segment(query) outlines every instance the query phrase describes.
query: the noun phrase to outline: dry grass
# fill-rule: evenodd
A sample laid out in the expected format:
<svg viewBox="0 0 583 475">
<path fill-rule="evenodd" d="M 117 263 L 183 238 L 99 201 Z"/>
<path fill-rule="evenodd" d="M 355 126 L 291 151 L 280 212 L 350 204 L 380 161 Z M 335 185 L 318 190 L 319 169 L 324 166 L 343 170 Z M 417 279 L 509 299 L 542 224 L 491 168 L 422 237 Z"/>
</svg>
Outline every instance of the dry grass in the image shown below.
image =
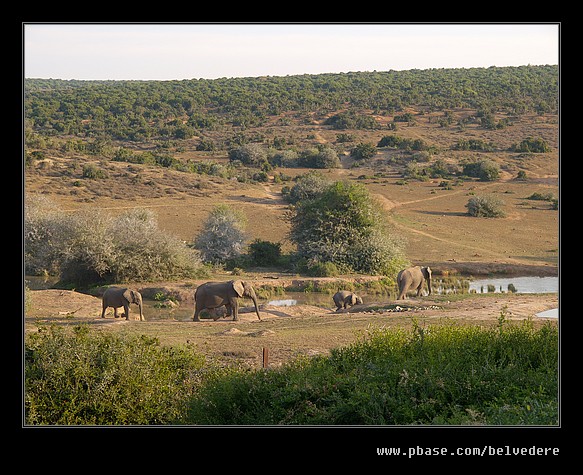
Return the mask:
<svg viewBox="0 0 583 475">
<path fill-rule="evenodd" d="M 321 143 L 340 147 L 343 168 L 323 171 L 330 180 L 352 180 L 365 184 L 387 213 L 387 221 L 407 240 L 406 255 L 414 263 L 429 263 L 435 270 L 462 269 L 477 274 L 495 269 L 512 270 L 530 274 L 544 270 L 545 276 L 557 272 L 558 248 L 558 211 L 550 210 L 549 202 L 526 200 L 533 192 L 558 194 L 558 128 L 556 116 L 524 116 L 515 120 L 513 126 L 498 130 L 486 130 L 472 125 L 463 130 L 456 126 L 439 127 L 436 120 L 442 113 L 419 114 L 415 126 L 400 125 L 395 134 L 405 138 L 420 138 L 440 150 L 434 157 L 453 163 L 468 158 L 488 158 L 497 162 L 501 169 L 501 179 L 494 182 L 467 181 L 449 190 L 440 187 L 440 179 L 423 182 L 411 180 L 401 185 L 402 166 L 386 163 L 389 151 L 382 151 L 365 167 L 354 168 L 347 151 L 357 142 L 378 143 L 381 137 L 391 133 L 387 129 L 346 131 L 355 137 L 354 143 L 338 144 L 335 139 L 339 132 L 315 122 L 309 125 L 276 126 L 277 121 L 256 131 L 270 143 L 274 137 L 285 137 L 301 148 Z M 494 324 L 505 304 L 515 318 L 527 318 L 537 312 L 558 306 L 558 296 L 509 295 L 465 298 L 462 302 L 438 303 L 444 308 L 420 313 L 334 314 L 316 307 L 301 306 L 291 310 L 273 309 L 263 323 L 244 315 L 240 322 L 220 321 L 195 324 L 171 319 L 143 323 L 96 319 L 101 303 L 93 296 L 86 312 L 78 311 L 70 295 L 64 294 L 53 309 L 34 291 L 32 308 L 27 316 L 26 329 L 33 331 L 37 322 L 42 320 L 70 324 L 83 321 L 107 330 L 134 331 L 158 337 L 165 344 L 193 343 L 210 357 L 228 361 L 243 361 L 255 367 L 261 364 L 262 347 L 269 347 L 271 364 L 279 364 L 299 354 L 326 353 L 330 348 L 350 343 L 373 326 L 410 326 L 413 316 L 435 323 L 445 317 L 472 324 Z M 249 240 L 259 239 L 283 243 L 284 252 L 292 249 L 287 237 L 286 206 L 279 194 L 284 183 L 250 184 L 156 167 L 127 164 L 93 157 L 80 157 L 56 152 L 25 174 L 26 192 L 48 194 L 65 210 L 76 212 L 98 207 L 116 213 L 129 208 L 150 208 L 156 213 L 160 228 L 190 243 L 197 234 L 210 211 L 218 202 L 236 206 L 247 215 Z M 494 194 L 505 202 L 506 218 L 471 218 L 464 207 L 471 195 Z M 520 157 L 507 149 L 527 137 L 541 137 L 551 146 L 552 152 Z M 182 143 L 182 149 L 171 153 L 178 159 L 226 161 L 226 151 L 214 154 L 195 152 L 196 139 Z M 495 144 L 496 151 L 486 153 L 450 150 L 461 138 L 476 139 Z M 93 162 L 106 172 L 107 178 L 93 180 L 81 179 L 82 163 Z M 306 169 L 276 169 L 292 177 L 305 173 Z M 521 169 L 529 179 L 523 182 L 514 179 Z M 454 113 L 459 119 L 475 111 L 459 110 Z M 224 331 L 237 328 L 241 333 Z"/>
<path fill-rule="evenodd" d="M 558 213 L 549 209 L 548 202 L 525 200 L 534 192 L 558 194 L 558 127 L 555 116 L 525 116 L 515 119 L 514 125 L 500 130 L 491 130 L 470 126 L 463 130 L 456 126 L 440 127 L 436 120 L 440 113 L 418 115 L 416 125 L 402 126 L 394 133 L 405 138 L 419 138 L 440 149 L 434 157 L 453 162 L 474 157 L 487 158 L 495 161 L 501 166 L 501 179 L 495 182 L 466 182 L 449 190 L 439 187 L 440 179 L 423 182 L 409 180 L 407 184 L 399 185 L 401 167 L 385 163 L 388 152 L 380 151 L 367 167 L 351 168 L 352 160 L 346 155 L 342 158 L 344 168 L 324 171 L 329 180 L 356 180 L 366 185 L 387 211 L 389 221 L 408 242 L 406 251 L 410 261 L 437 263 L 446 261 L 495 262 L 556 266 L 558 257 Z M 145 207 L 155 210 L 161 228 L 191 243 L 214 204 L 221 202 L 238 207 L 249 217 L 249 238 L 284 243 L 283 250 L 291 249 L 286 237 L 290 226 L 285 218 L 286 207 L 280 196 L 283 183 L 248 184 L 173 170 L 115 162 L 88 157 L 55 156 L 26 174 L 26 191 L 52 195 L 66 210 L 79 211 L 88 206 L 110 210 L 114 213 L 132 207 Z M 301 148 L 324 142 L 345 149 L 345 155 L 353 144 L 362 141 L 376 144 L 388 130 L 347 131 L 355 136 L 354 143 L 336 144 L 337 131 L 315 123 L 307 126 L 268 126 L 258 129 L 268 143 L 274 136 L 291 138 Z M 505 202 L 506 217 L 490 219 L 467 217 L 465 205 L 471 195 L 493 193 Z M 528 137 L 541 137 L 551 145 L 552 152 L 524 157 L 508 152 L 508 148 Z M 185 142 L 179 152 L 172 153 L 178 159 L 226 161 L 226 151 L 213 154 L 194 151 L 195 143 Z M 495 144 L 497 151 L 485 153 L 450 150 L 461 138 L 476 139 Z M 81 180 L 81 163 L 92 161 L 107 173 L 108 179 Z M 304 173 L 306 169 L 276 169 L 292 177 Z M 520 169 L 526 172 L 528 180 L 523 183 L 514 179 Z M 456 116 L 460 118 L 472 112 L 458 109 Z M 362 175 L 371 177 L 380 171 L 384 177 L 359 179 Z"/>
</svg>

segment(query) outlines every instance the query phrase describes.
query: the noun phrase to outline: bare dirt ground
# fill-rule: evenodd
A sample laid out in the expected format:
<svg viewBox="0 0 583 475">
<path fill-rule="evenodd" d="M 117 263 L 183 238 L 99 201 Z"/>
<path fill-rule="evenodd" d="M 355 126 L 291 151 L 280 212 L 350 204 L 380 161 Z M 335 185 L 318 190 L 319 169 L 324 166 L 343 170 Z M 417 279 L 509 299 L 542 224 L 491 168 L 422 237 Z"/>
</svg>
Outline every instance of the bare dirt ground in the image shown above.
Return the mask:
<svg viewBox="0 0 583 475">
<path fill-rule="evenodd" d="M 53 324 L 68 326 L 82 324 L 104 331 L 142 334 L 158 338 L 162 345 L 192 345 L 211 360 L 226 364 L 236 363 L 257 367 L 263 366 L 263 350 L 267 348 L 268 366 L 277 366 L 301 355 L 309 356 L 328 353 L 333 348 L 346 345 L 356 341 L 375 329 L 409 329 L 414 323 L 425 326 L 447 324 L 496 326 L 501 316 L 511 323 L 531 319 L 534 325 L 541 325 L 547 320 L 558 324 L 558 319 L 535 317 L 536 313 L 558 307 L 558 294 L 470 294 L 448 300 L 445 296 L 416 298 L 393 302 L 400 307 L 400 311 L 393 305 L 368 304 L 335 313 L 334 309 L 308 305 L 296 305 L 285 307 L 260 304 L 261 322 L 250 307 L 243 308 L 237 322 L 227 318 L 197 322 L 173 319 L 171 309 L 166 319 L 152 320 L 144 322 L 113 318 L 111 308 L 104 319 L 100 318 L 101 300 L 97 297 L 73 291 L 50 289 L 31 291 L 31 303 L 25 319 L 25 332 L 35 332 L 39 326 Z M 185 307 L 192 307 L 191 302 L 184 302 Z"/>
</svg>

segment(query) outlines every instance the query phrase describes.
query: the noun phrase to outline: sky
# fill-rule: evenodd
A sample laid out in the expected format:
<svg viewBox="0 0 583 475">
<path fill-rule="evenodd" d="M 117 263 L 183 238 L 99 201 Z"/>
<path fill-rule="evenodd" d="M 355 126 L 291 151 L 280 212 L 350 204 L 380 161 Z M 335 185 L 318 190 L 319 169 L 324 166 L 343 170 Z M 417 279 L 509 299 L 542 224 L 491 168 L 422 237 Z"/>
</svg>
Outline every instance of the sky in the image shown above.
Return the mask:
<svg viewBox="0 0 583 475">
<path fill-rule="evenodd" d="M 394 70 L 559 64 L 559 45 L 560 27 L 559 23 L 449 24 L 393 24 L 371 23 L 337 24 L 314 23 L 306 24 L 276 24 L 272 23 L 250 24 L 144 24 L 122 23 L 109 24 L 89 23 L 23 23 L 23 53 L 24 77 L 31 78 L 98 80 L 171 80 L 232 77 L 278 76 L 363 71 L 385 71 Z"/>
</svg>

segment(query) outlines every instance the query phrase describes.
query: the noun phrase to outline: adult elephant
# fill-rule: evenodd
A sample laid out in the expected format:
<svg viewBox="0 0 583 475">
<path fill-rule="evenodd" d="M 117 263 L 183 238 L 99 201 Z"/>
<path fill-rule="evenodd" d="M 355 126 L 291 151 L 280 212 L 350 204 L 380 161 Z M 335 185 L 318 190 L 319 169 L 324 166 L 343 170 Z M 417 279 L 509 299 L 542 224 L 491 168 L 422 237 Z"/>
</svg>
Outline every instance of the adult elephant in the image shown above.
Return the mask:
<svg viewBox="0 0 583 475">
<path fill-rule="evenodd" d="M 400 271 L 397 277 L 397 281 L 399 289 L 399 294 L 398 299 L 405 299 L 408 291 L 413 290 L 417 291 L 416 296 L 419 297 L 421 293 L 424 281 L 427 281 L 429 296 L 431 293 L 431 282 L 432 272 L 429 267 L 415 266 Z"/>
<path fill-rule="evenodd" d="M 346 309 L 348 305 L 353 306 L 357 304 L 363 304 L 362 298 L 352 292 L 348 291 L 339 291 L 333 296 L 333 300 L 336 306 L 336 311 L 338 311 L 342 308 Z"/>
<path fill-rule="evenodd" d="M 105 312 L 108 307 L 114 307 L 114 318 L 120 318 L 116 310 L 123 306 L 126 320 L 129 320 L 130 310 L 130 304 L 134 304 L 138 305 L 140 314 L 139 319 L 141 321 L 145 321 L 142 310 L 142 296 L 138 291 L 123 287 L 109 287 L 104 293 L 102 297 L 102 309 L 101 318 L 105 318 Z"/>
<path fill-rule="evenodd" d="M 238 320 L 238 298 L 245 297 L 251 298 L 254 303 L 257 316 L 260 321 L 261 319 L 258 309 L 256 294 L 251 284 L 241 280 L 235 280 L 226 282 L 208 282 L 201 285 L 195 290 L 195 309 L 193 321 L 200 321 L 199 316 L 200 312 L 205 309 L 213 309 L 224 305 L 227 309 L 228 314 L 232 314 L 234 321 Z"/>
</svg>

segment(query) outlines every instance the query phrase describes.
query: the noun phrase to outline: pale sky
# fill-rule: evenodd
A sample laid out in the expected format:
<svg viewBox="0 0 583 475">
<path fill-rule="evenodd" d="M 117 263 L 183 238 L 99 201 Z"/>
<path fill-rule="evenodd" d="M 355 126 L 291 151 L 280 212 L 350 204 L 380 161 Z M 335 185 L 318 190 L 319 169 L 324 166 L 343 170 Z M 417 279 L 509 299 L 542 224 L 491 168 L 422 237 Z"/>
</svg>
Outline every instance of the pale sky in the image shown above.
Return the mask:
<svg viewBox="0 0 583 475">
<path fill-rule="evenodd" d="M 371 23 L 337 24 L 314 23 L 306 24 L 276 24 L 270 23 L 248 24 L 163 24 L 25 23 L 23 28 L 24 78 L 39 78 L 101 80 L 162 80 L 237 77 L 276 76 L 364 71 L 383 71 L 394 70 L 559 64 L 559 23 L 456 24 L 387 24 Z"/>
</svg>

